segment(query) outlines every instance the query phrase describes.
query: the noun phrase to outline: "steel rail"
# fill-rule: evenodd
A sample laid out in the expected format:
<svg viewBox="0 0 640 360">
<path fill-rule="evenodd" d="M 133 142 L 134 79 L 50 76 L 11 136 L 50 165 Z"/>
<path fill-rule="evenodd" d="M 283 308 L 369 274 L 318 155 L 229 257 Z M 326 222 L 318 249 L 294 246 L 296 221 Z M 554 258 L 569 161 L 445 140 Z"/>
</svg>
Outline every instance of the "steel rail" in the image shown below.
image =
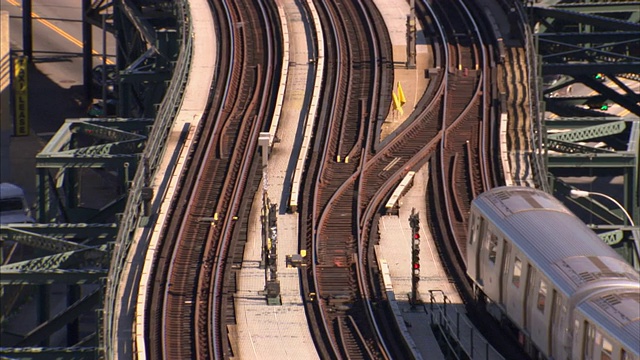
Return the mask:
<svg viewBox="0 0 640 360">
<path fill-rule="evenodd" d="M 258 97 L 261 103 L 257 106 L 258 110 L 257 120 L 253 124 L 248 144 L 249 148 L 242 157 L 239 179 L 236 179 L 232 197 L 230 214 L 233 215 L 225 218 L 221 233 L 222 235 L 216 250 L 216 258 L 217 270 L 212 278 L 210 286 L 214 296 L 210 296 L 208 305 L 210 310 L 209 324 L 215 324 L 215 315 L 221 313 L 223 284 L 226 273 L 219 269 L 224 269 L 227 262 L 227 256 L 235 221 L 234 217 L 238 211 L 251 166 L 257 146 L 258 137 L 261 130 L 270 97 L 271 88 L 266 80 L 261 88 L 262 92 Z M 221 329 L 224 324 L 212 325 L 215 329 L 214 333 L 209 332 L 209 339 L 213 346 L 215 358 L 223 358 L 222 346 L 223 338 Z M 267 48 L 267 55 L 266 60 L 267 68 L 263 79 L 269 79 L 273 78 L 275 58 L 272 36 L 266 36 Z M 259 0 L 259 5 L 262 17 L 268 30 L 273 34 L 275 30 L 262 0 Z M 224 211 L 220 203 L 217 211 Z M 234 154 L 240 158 L 240 154 Z"/>
</svg>

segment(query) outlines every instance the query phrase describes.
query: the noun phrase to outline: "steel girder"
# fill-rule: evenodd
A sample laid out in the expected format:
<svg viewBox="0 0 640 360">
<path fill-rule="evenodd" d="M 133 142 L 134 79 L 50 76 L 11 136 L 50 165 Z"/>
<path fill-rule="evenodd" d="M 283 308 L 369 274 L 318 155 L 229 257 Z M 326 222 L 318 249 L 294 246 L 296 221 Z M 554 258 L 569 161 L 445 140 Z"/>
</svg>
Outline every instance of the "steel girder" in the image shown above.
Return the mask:
<svg viewBox="0 0 640 360">
<path fill-rule="evenodd" d="M 176 2 L 168 1 L 115 0 L 114 24 L 118 30 L 116 34 L 118 43 L 117 58 L 119 73 L 119 115 L 125 117 L 155 117 L 157 106 L 161 101 L 168 86 L 167 82 L 172 74 L 174 63 L 179 53 L 179 44 L 177 40 L 180 36 L 177 31 L 181 28 L 176 22 L 175 10 Z"/>
<path fill-rule="evenodd" d="M 572 110 L 576 115 L 589 116 L 598 116 L 598 111 L 587 113 L 575 105 L 615 103 L 640 116 L 638 89 L 629 89 L 620 78 L 637 75 L 640 63 L 640 24 L 634 21 L 640 14 L 640 6 L 634 7 L 627 3 L 593 2 L 577 3 L 531 8 L 531 20 L 537 30 L 536 36 L 541 62 L 541 73 L 545 75 L 564 76 L 563 81 L 558 85 L 545 90 L 547 109 L 561 116 L 571 116 Z M 576 84 L 582 84 L 594 90 L 587 98 L 572 97 L 566 94 L 559 94 L 555 91 Z M 612 81 L 607 85 L 594 79 L 595 74 L 603 74 Z M 611 89 L 609 85 L 616 85 L 622 89 L 622 93 Z"/>
<path fill-rule="evenodd" d="M 96 347 L 74 347 L 70 348 L 58 347 L 26 347 L 22 348 L 12 347 L 0 347 L 0 354 L 9 359 L 49 360 L 53 359 L 60 360 L 95 360 L 97 351 Z"/>
<path fill-rule="evenodd" d="M 64 223 L 113 222 L 115 213 L 122 211 L 126 198 L 126 189 L 137 167 L 153 121 L 152 119 L 71 119 L 66 121 L 43 149 L 36 157 L 36 168 L 38 179 L 37 219 L 41 222 L 59 221 Z M 86 177 L 82 174 L 89 169 L 102 172 L 102 178 L 116 177 L 116 195 L 114 199 L 98 209 L 78 206 L 81 195 L 80 187 Z"/>
<path fill-rule="evenodd" d="M 544 105 L 546 110 L 544 123 L 547 133 L 545 141 L 548 169 L 557 196 L 564 200 L 572 186 L 561 180 L 581 182 L 582 190 L 615 191 L 610 185 L 600 189 L 598 184 L 607 183 L 611 178 L 622 179 L 622 184 L 617 186 L 615 195 L 637 223 L 640 216 L 638 190 L 640 120 L 625 114 L 640 116 L 640 90 L 638 84 L 626 79 L 639 80 L 640 56 L 640 2 L 583 1 L 557 2 L 546 0 L 541 5 L 529 6 L 530 24 L 534 27 L 541 72 L 545 76 Z M 627 237 L 617 245 L 624 247 L 629 260 L 634 257 L 630 240 L 633 231 L 624 225 L 627 221 L 617 209 L 611 209 L 612 203 L 604 205 L 591 198 L 568 200 L 569 205 L 584 213 L 585 219 L 597 219 L 600 224 L 615 226 Z M 624 108 L 620 116 L 610 116 L 608 109 L 614 104 Z M 613 235 L 603 235 L 613 242 Z"/>
<path fill-rule="evenodd" d="M 27 297 L 35 296 L 36 327 L 24 335 L 17 336 L 3 328 L 0 343 L 0 357 L 40 359 L 71 359 L 98 358 L 100 353 L 96 331 L 79 340 L 78 317 L 102 302 L 103 287 L 111 252 L 110 247 L 117 233 L 116 214 L 123 211 L 130 179 L 135 172 L 159 105 L 163 99 L 181 45 L 179 32 L 183 25 L 176 22 L 176 6 L 182 6 L 182 2 L 149 0 L 82 0 L 83 14 L 83 67 L 86 86 L 90 85 L 93 62 L 91 34 L 92 24 L 116 36 L 116 88 L 117 114 L 126 119 L 96 119 L 72 120 L 63 126 L 36 159 L 38 191 L 37 219 L 49 224 L 3 225 L 0 234 L 4 247 L 12 250 L 4 260 L 0 249 L 0 276 L 5 297 L 11 295 L 10 302 L 3 302 L 3 315 L 13 311 L 4 312 L 5 304 L 25 305 Z M 86 208 L 80 201 L 82 191 L 81 182 L 88 171 L 102 178 L 116 177 L 111 186 L 116 188 L 116 195 L 102 207 Z M 99 292 L 80 298 L 84 291 L 94 286 L 67 285 L 67 309 L 54 317 L 49 317 L 50 286 L 32 284 L 86 284 L 100 282 Z M 46 347 L 54 330 L 66 325 L 68 347 Z M 96 327 L 103 325 L 98 312 Z M 80 224 L 83 222 L 101 222 L 97 224 Z"/>
<path fill-rule="evenodd" d="M 117 235 L 117 224 L 9 224 L 0 226 L 0 242 L 4 248 L 21 249 L 17 251 L 18 256 L 9 256 L 15 252 L 10 252 L 6 258 L 0 253 L 0 292 L 3 298 L 3 319 L 10 317 L 16 307 L 24 305 L 29 295 L 41 293 L 39 311 L 43 312 L 41 323 L 23 336 L 6 333 L 3 326 L 2 346 L 22 347 L 22 349 L 0 347 L 0 354 L 13 357 L 29 357 L 31 349 L 24 346 L 36 346 L 66 324 L 77 337 L 78 318 L 99 308 L 102 301 L 103 287 L 100 285 L 83 298 L 79 298 L 82 290 L 78 285 L 102 283 L 107 275 L 110 257 L 110 246 Z M 41 294 L 50 284 L 69 284 L 69 307 L 48 320 L 48 303 L 49 296 Z M 82 350 L 97 353 L 96 331 L 92 334 L 79 341 L 73 337 L 68 337 L 69 345 L 77 345 L 94 343 L 94 347 Z M 78 357 L 75 348 L 44 350 L 45 358 L 60 354 L 70 358 L 84 358 L 84 353 Z M 39 286 L 40 292 L 33 293 L 34 285 Z M 18 261 L 13 261 L 13 257 L 18 257 Z"/>
<path fill-rule="evenodd" d="M 155 117 L 156 108 L 163 98 L 179 49 L 177 30 L 181 28 L 176 22 L 175 7 L 179 5 L 172 1 L 122 0 L 97 0 L 89 4 L 89 0 L 83 0 L 83 18 L 86 31 L 83 54 L 84 60 L 85 84 L 90 81 L 92 61 L 91 42 L 91 24 L 108 33 L 115 35 L 117 40 L 115 92 L 117 93 L 117 115 L 123 117 Z M 89 95 L 92 90 L 86 85 Z"/>
</svg>

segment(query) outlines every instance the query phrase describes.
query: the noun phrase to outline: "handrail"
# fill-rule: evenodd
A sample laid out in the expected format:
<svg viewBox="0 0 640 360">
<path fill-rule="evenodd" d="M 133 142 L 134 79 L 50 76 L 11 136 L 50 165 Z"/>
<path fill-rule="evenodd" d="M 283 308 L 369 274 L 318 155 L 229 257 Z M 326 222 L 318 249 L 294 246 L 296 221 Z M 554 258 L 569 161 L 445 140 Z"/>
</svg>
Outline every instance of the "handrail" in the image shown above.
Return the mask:
<svg viewBox="0 0 640 360">
<path fill-rule="evenodd" d="M 447 358 L 464 359 L 485 359 L 504 360 L 504 357 L 500 354 L 485 339 L 466 316 L 466 315 L 459 310 L 462 304 L 452 304 L 444 292 L 438 289 L 428 289 L 430 301 L 428 310 L 426 304 L 423 307 L 424 311 L 429 315 L 431 327 L 436 331 L 436 329 L 441 332 L 443 336 L 438 336 L 439 340 L 445 342 L 450 351 L 446 351 L 450 356 Z M 434 293 L 440 293 L 442 296 L 442 301 L 438 302 Z"/>
<path fill-rule="evenodd" d="M 546 151 L 543 147 L 543 140 L 544 134 L 542 124 L 542 114 L 539 110 L 538 102 L 541 97 L 541 90 L 539 86 L 537 53 L 534 39 L 523 4 L 517 1 L 513 4 L 520 19 L 518 23 L 521 27 L 521 31 L 524 35 L 525 47 L 530 94 L 529 108 L 531 123 L 531 145 L 533 152 L 531 157 L 534 174 L 534 178 L 542 190 L 546 192 L 550 191 L 546 173 L 545 156 Z"/>
<path fill-rule="evenodd" d="M 128 253 L 131 247 L 136 229 L 144 212 L 144 202 L 141 196 L 144 188 L 149 187 L 152 179 L 157 170 L 164 151 L 169 132 L 183 100 L 183 94 L 187 83 L 192 54 L 192 37 L 193 31 L 189 6 L 186 0 L 176 2 L 176 13 L 179 26 L 177 30 L 181 32 L 180 49 L 171 80 L 155 119 L 154 125 L 149 135 L 143 155 L 142 166 L 138 167 L 130 187 L 127 201 L 124 212 L 119 220 L 119 229 L 112 253 L 110 267 L 106 283 L 104 306 L 102 319 L 103 325 L 99 342 L 103 357 L 107 359 L 114 359 L 112 344 L 116 341 L 113 324 L 117 315 L 114 311 L 117 299 L 117 290 Z"/>
</svg>

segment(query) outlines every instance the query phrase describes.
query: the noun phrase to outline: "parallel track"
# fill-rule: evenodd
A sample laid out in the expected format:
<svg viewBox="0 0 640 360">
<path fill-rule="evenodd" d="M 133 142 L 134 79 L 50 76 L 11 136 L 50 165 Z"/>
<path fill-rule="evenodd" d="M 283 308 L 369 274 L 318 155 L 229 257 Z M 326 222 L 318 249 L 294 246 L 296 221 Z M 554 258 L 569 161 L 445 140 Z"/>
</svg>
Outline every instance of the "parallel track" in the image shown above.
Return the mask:
<svg viewBox="0 0 640 360">
<path fill-rule="evenodd" d="M 320 156 L 317 152 L 311 162 L 322 160 L 316 180 L 314 200 L 307 213 L 311 222 L 306 224 L 315 231 L 310 244 L 314 249 L 314 258 L 311 275 L 316 279 L 313 286 L 318 296 L 318 330 L 325 334 L 322 338 L 328 343 L 323 351 L 331 358 L 387 358 L 389 355 L 367 308 L 365 284 L 361 276 L 360 249 L 357 230 L 357 212 L 354 208 L 354 203 L 357 199 L 356 184 L 351 177 L 358 173 L 366 133 L 371 131 L 370 120 L 376 118 L 382 73 L 387 72 L 384 76 L 389 77 L 391 69 L 390 44 L 388 37 L 383 37 L 385 53 L 380 53 L 378 29 L 383 28 L 381 16 L 372 10 L 371 3 L 356 1 L 336 1 L 318 4 L 325 32 L 333 31 L 327 50 L 329 56 L 335 56 L 338 63 L 330 63 L 336 74 L 332 95 L 334 105 L 322 113 L 328 118 L 324 152 Z M 390 87 L 387 83 L 386 91 L 390 94 Z"/>
<path fill-rule="evenodd" d="M 224 96 L 214 92 L 209 114 L 199 135 L 199 141 L 174 208 L 173 222 L 165 230 L 160 256 L 156 260 L 155 283 L 152 289 L 152 302 L 147 316 L 150 327 L 149 354 L 151 358 L 180 359 L 208 359 L 222 357 L 224 339 L 220 327 L 220 319 L 222 291 L 221 271 L 225 267 L 236 215 L 244 196 L 244 191 L 254 157 L 258 134 L 262 130 L 273 78 L 273 48 L 268 35 L 262 29 L 274 27 L 261 1 L 245 0 L 226 3 L 213 2 L 221 36 L 221 70 L 228 69 L 226 78 L 216 78 L 217 88 L 226 88 Z M 223 54 L 230 54 L 230 58 L 224 58 Z"/>
</svg>

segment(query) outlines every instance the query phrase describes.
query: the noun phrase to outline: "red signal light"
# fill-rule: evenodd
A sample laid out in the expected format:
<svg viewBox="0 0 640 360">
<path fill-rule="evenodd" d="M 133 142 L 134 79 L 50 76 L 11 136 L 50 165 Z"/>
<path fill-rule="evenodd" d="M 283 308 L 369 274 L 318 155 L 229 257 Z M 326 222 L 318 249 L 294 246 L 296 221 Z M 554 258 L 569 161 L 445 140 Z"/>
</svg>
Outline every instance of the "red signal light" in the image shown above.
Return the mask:
<svg viewBox="0 0 640 360">
<path fill-rule="evenodd" d="M 420 264 L 418 263 L 413 263 L 413 268 L 416 269 L 420 269 Z"/>
<path fill-rule="evenodd" d="M 420 234 L 418 233 L 414 233 L 414 239 L 420 239 Z"/>
</svg>

